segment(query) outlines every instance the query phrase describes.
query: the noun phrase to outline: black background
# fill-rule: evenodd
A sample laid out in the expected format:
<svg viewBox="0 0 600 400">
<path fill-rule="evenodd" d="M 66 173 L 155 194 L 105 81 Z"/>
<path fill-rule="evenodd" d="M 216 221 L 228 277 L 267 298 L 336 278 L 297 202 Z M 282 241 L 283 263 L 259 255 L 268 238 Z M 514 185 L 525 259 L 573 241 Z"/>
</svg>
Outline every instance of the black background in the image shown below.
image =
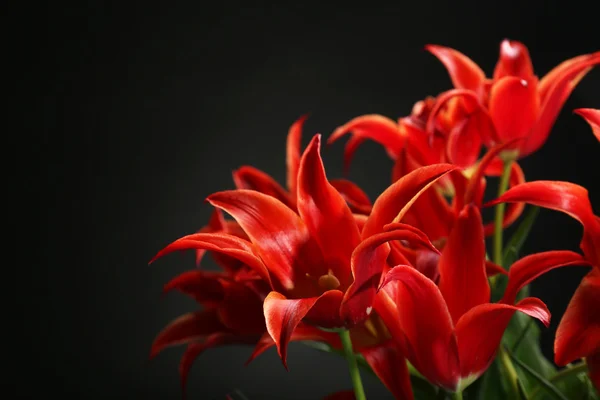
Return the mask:
<svg viewBox="0 0 600 400">
<path fill-rule="evenodd" d="M 27 97 L 21 126 L 34 134 L 27 137 L 29 156 L 39 168 L 39 177 L 25 186 L 42 189 L 36 209 L 41 210 L 43 235 L 41 261 L 24 267 L 27 290 L 20 294 L 17 336 L 23 341 L 10 383 L 24 399 L 54 394 L 80 399 L 133 398 L 160 399 L 180 397 L 177 363 L 183 348 L 169 349 L 148 363 L 149 347 L 156 333 L 173 318 L 195 308 L 191 301 L 175 294 L 160 298 L 163 283 L 192 266 L 192 254 L 174 255 L 148 267 L 147 262 L 165 244 L 204 225 L 211 208 L 202 201 L 210 193 L 232 187 L 231 170 L 248 163 L 285 182 L 285 140 L 288 127 L 300 114 L 312 113 L 305 126 L 304 144 L 317 131 L 328 136 L 335 127 L 360 114 L 378 113 L 394 118 L 408 114 L 415 101 L 451 88 L 444 66 L 422 49 L 427 42 L 451 46 L 472 57 L 490 75 L 494 69 L 500 41 L 506 37 L 527 43 L 538 75 L 542 75 L 564 59 L 599 49 L 593 12 L 575 2 L 508 2 L 467 4 L 400 1 L 391 7 L 352 6 L 350 2 L 339 8 L 298 2 L 295 6 L 254 7 L 214 2 L 195 5 L 82 2 L 75 6 L 54 4 L 21 10 L 12 21 L 17 23 L 7 37 L 23 65 L 19 92 Z M 239 347 L 212 349 L 199 359 L 190 373 L 189 398 L 218 399 L 238 388 L 251 400 L 319 398 L 330 392 L 351 387 L 344 362 L 336 357 L 323 355 L 299 345 L 292 345 L 289 357 L 290 373 L 285 371 L 273 350 L 243 368 L 251 348 Z M 570 180 L 588 187 L 596 212 L 600 193 L 596 172 L 600 147 L 587 125 L 571 111 L 577 107 L 600 107 L 600 71 L 596 68 L 581 83 L 566 104 L 544 148 L 521 162 L 528 179 Z M 554 271 L 535 282 L 532 293 L 544 299 L 554 314 L 552 327 L 543 334 L 544 349 L 550 356 L 554 330 L 584 269 Z M 530 252 L 553 249 L 577 249 L 582 228 L 564 215 L 542 211 L 525 250 Z M 374 198 L 389 183 L 391 162 L 379 146 L 368 142 L 358 153 L 350 176 Z M 329 177 L 341 177 L 341 142 L 323 152 Z M 365 378 L 369 398 L 392 398 L 377 380 Z"/>
</svg>

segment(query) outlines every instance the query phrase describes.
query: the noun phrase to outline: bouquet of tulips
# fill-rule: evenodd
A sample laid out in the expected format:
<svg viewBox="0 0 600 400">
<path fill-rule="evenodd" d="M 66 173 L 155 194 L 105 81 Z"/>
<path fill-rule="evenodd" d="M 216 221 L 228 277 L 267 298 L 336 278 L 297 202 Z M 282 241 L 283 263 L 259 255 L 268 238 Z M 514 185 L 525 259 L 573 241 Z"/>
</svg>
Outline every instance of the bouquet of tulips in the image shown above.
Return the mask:
<svg viewBox="0 0 600 400">
<path fill-rule="evenodd" d="M 329 399 L 366 399 L 360 374 L 374 373 L 397 399 L 597 399 L 600 386 L 600 218 L 594 214 L 587 190 L 575 183 L 548 180 L 527 182 L 518 161 L 542 147 L 563 105 L 576 85 L 600 60 L 600 51 L 580 56 L 561 63 L 540 79 L 535 75 L 527 48 L 517 41 L 502 41 L 498 62 L 490 79 L 470 58 L 453 49 L 435 45 L 425 47 L 446 67 L 454 88 L 417 102 L 408 116 L 393 120 L 381 115 L 362 115 L 338 127 L 328 139 L 329 144 L 347 135 L 343 158 L 346 168 L 360 144 L 369 139 L 381 144 L 394 162 L 391 185 L 373 201 L 351 180 L 328 178 L 321 157 L 321 135 L 314 135 L 305 149 L 300 148 L 304 116 L 292 123 L 287 136 L 287 181 L 284 187 L 259 169 L 244 165 L 233 173 L 235 189 L 213 193 L 206 199 L 214 209 L 209 222 L 197 232 L 181 237 L 158 252 L 153 261 L 175 251 L 194 250 L 197 266 L 165 284 L 165 292 L 175 290 L 192 297 L 203 307 L 174 320 L 156 337 L 151 350 L 152 357 L 172 345 L 187 344 L 179 367 L 183 387 L 193 361 L 206 349 L 232 344 L 246 344 L 255 347 L 249 361 L 274 346 L 285 366 L 289 342 L 298 341 L 347 359 L 353 388 L 333 388 Z M 551 314 L 542 299 L 528 296 L 530 282 L 556 267 L 582 266 L 590 268 L 571 299 L 556 332 L 553 361 L 544 357 L 539 344 L 540 323 L 548 327 Z M 580 252 L 557 250 L 522 256 L 520 251 L 540 207 L 563 212 L 583 225 Z M 578 108 L 575 112 L 587 120 L 594 135 L 600 140 L 600 110 Z M 207 251 L 222 269 L 218 272 L 199 268 Z M 488 178 L 499 184 L 495 198 L 483 199 Z M 483 221 L 482 209 L 493 208 L 494 220 Z M 516 228 L 510 238 L 502 234 L 513 223 Z"/>
</svg>

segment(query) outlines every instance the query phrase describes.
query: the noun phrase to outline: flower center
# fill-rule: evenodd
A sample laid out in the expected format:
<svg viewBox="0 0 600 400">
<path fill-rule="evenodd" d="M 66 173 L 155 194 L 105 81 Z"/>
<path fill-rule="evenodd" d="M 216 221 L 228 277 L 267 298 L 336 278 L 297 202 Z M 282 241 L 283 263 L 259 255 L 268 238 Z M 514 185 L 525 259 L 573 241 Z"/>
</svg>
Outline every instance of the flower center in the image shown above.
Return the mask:
<svg viewBox="0 0 600 400">
<path fill-rule="evenodd" d="M 318 285 L 325 290 L 330 290 L 337 289 L 340 285 L 340 281 L 336 278 L 331 269 L 329 269 L 328 273 L 319 277 L 318 281 Z"/>
</svg>

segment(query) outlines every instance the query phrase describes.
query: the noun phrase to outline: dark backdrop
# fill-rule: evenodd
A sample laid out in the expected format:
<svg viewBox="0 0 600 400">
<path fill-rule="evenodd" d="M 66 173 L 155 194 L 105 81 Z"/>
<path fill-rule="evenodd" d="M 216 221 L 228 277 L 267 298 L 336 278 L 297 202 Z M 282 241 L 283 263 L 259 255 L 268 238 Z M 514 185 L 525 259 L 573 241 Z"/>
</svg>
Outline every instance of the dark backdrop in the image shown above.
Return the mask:
<svg viewBox="0 0 600 400">
<path fill-rule="evenodd" d="M 599 49 L 593 13 L 575 3 L 526 2 L 463 6 L 448 2 L 398 2 L 394 7 L 326 7 L 299 2 L 293 7 L 239 7 L 229 3 L 212 2 L 193 6 L 140 4 L 136 6 L 88 1 L 72 6 L 56 4 L 24 10 L 9 37 L 24 64 L 20 90 L 28 95 L 25 128 L 33 127 L 32 156 L 41 168 L 40 179 L 28 184 L 42 189 L 38 210 L 42 210 L 42 259 L 25 268 L 30 289 L 21 295 L 17 334 L 24 343 L 10 383 L 26 399 L 53 394 L 82 399 L 131 398 L 162 399 L 180 397 L 177 364 L 183 348 L 173 348 L 147 363 L 149 347 L 156 333 L 170 320 L 195 306 L 178 294 L 160 298 L 163 283 L 192 265 L 192 255 L 173 255 L 149 267 L 146 262 L 164 245 L 204 224 L 211 209 L 202 200 L 212 192 L 232 188 L 231 170 L 247 163 L 262 169 L 284 182 L 286 129 L 299 115 L 310 112 L 303 143 L 317 131 L 328 136 L 335 127 L 359 114 L 380 113 L 393 118 L 409 114 L 414 101 L 451 87 L 443 66 L 422 48 L 427 43 L 445 44 L 465 52 L 491 74 L 502 38 L 519 39 L 528 45 L 539 76 L 567 58 Z M 248 367 L 242 367 L 251 349 L 239 346 L 212 350 L 199 359 L 191 371 L 189 398 L 218 399 L 238 388 L 251 400 L 272 398 L 311 399 L 350 386 L 344 361 L 292 344 L 289 357 L 290 373 L 286 372 L 272 350 Z M 594 70 L 584 79 L 567 102 L 544 148 L 521 162 L 528 179 L 570 180 L 588 187 L 597 213 L 600 190 L 596 176 L 600 148 L 587 125 L 571 111 L 578 107 L 600 107 L 600 71 Z M 577 249 L 581 231 L 579 225 L 563 215 L 542 211 L 525 250 Z M 544 350 L 550 355 L 553 331 L 584 269 L 553 272 L 535 282 L 532 292 L 544 299 L 554 314 L 552 328 L 543 335 Z M 359 152 L 350 175 L 374 197 L 388 184 L 391 164 L 380 147 L 369 142 Z M 341 177 L 341 142 L 324 153 L 329 176 Z M 365 377 L 370 398 L 391 398 L 377 381 Z"/>
</svg>

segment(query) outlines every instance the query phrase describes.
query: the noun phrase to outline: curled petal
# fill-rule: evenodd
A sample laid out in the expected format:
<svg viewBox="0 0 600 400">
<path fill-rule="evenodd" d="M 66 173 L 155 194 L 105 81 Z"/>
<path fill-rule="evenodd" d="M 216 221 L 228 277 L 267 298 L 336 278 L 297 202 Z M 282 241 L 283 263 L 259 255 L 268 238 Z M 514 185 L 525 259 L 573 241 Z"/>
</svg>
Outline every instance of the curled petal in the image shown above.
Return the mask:
<svg viewBox="0 0 600 400">
<path fill-rule="evenodd" d="M 176 251 L 192 250 L 203 249 L 223 254 L 236 259 L 247 265 L 258 273 L 261 278 L 268 282 L 271 282 L 269 272 L 261 260 L 254 253 L 254 249 L 251 243 L 236 236 L 222 233 L 198 233 L 185 236 L 173 242 L 160 251 L 150 262 L 151 263 L 161 257 Z"/>
<path fill-rule="evenodd" d="M 314 276 L 320 276 L 320 270 L 314 270 L 322 266 L 322 262 L 319 248 L 312 238 L 305 224 L 295 212 L 273 197 L 252 190 L 236 190 L 219 192 L 209 196 L 207 200 L 216 207 L 220 208 L 233 216 L 248 235 L 264 263 L 279 280 L 285 288 L 290 289 L 294 287 L 294 275 L 310 273 Z"/>
<path fill-rule="evenodd" d="M 482 304 L 472 309 L 461 317 L 456 326 L 456 332 L 460 357 L 460 369 L 462 377 L 482 375 L 493 360 L 504 333 L 514 313 L 519 311 L 538 319 L 548 326 L 550 319 L 550 314 L 544 303 L 536 298 L 525 298 L 515 306 L 506 304 L 494 303 Z"/>
<path fill-rule="evenodd" d="M 390 248 L 386 243 L 395 240 L 406 240 L 422 246 L 434 252 L 439 252 L 424 234 L 414 227 L 399 223 L 385 226 L 388 231 L 370 237 L 362 242 L 353 252 L 351 264 L 354 280 L 353 284 L 347 290 L 341 312 L 348 325 L 353 325 L 367 318 L 373 308 L 373 300 L 390 252 Z"/>
<path fill-rule="evenodd" d="M 406 360 L 404 356 L 395 342 L 390 340 L 385 343 L 375 346 L 363 349 L 360 352 L 363 356 L 369 365 L 382 382 L 395 397 L 397 399 L 413 399 L 413 395 L 409 372 L 407 367 Z"/>
<path fill-rule="evenodd" d="M 346 201 L 352 212 L 366 215 L 370 214 L 372 208 L 372 204 L 369 198 L 362 189 L 352 182 L 344 179 L 335 179 L 328 182 L 339 192 Z"/>
<path fill-rule="evenodd" d="M 494 83 L 491 90 L 489 104 L 490 115 L 493 121 L 497 136 L 501 142 L 505 142 L 514 138 L 522 138 L 527 136 L 536 122 L 540 113 L 540 106 L 536 80 L 527 80 L 517 77 L 507 76 Z"/>
<path fill-rule="evenodd" d="M 406 341 L 406 356 L 420 373 L 426 377 L 432 383 L 450 390 L 455 390 L 460 378 L 458 352 L 451 316 L 441 293 L 434 283 L 416 270 L 409 266 L 398 266 L 391 269 L 385 277 L 381 287 L 396 281 L 398 282 L 395 301 L 398 306 L 398 312 L 397 319 Z"/>
<path fill-rule="evenodd" d="M 584 118 L 588 123 L 592 129 L 593 133 L 600 142 L 600 110 L 596 109 L 586 108 L 580 108 L 575 110 L 575 114 L 576 113 Z"/>
<path fill-rule="evenodd" d="M 497 80 L 506 76 L 513 76 L 528 80 L 534 77 L 533 67 L 527 47 L 520 42 L 506 39 L 501 42 L 499 60 L 495 68 L 493 78 Z"/>
<path fill-rule="evenodd" d="M 465 313 L 472 308 L 480 304 L 489 302 L 490 296 L 490 289 L 485 266 L 485 246 L 482 220 L 478 208 L 469 203 L 461 212 L 458 217 L 442 252 L 439 262 L 440 281 L 439 288 L 446 302 L 454 323 Z"/>
<path fill-rule="evenodd" d="M 499 154 L 514 144 L 520 141 L 520 139 L 513 139 L 511 140 L 497 145 L 487 151 L 478 164 L 467 183 L 464 196 L 464 204 L 475 202 L 477 204 L 481 204 L 477 201 L 478 194 L 482 192 L 480 185 L 482 185 L 482 179 L 487 171 Z"/>
<path fill-rule="evenodd" d="M 561 366 L 580 358 L 600 352 L 600 272 L 594 269 L 584 277 L 570 301 L 557 329 L 554 347 L 555 353 L 555 362 Z"/>
<path fill-rule="evenodd" d="M 350 258 L 353 251 L 360 241 L 360 233 L 351 211 L 341 194 L 328 182 L 319 152 L 320 146 L 320 135 L 315 135 L 302 157 L 298 177 L 298 210 L 312 237 L 316 239 L 325 258 L 325 262 L 344 286 L 349 283 L 350 275 Z"/>
<path fill-rule="evenodd" d="M 272 292 L 265 298 L 263 306 L 267 330 L 277 347 L 278 352 L 287 370 L 287 347 L 297 326 L 311 311 L 314 307 L 318 307 L 318 303 L 322 302 L 327 304 L 327 308 L 330 309 L 329 304 L 333 303 L 337 303 L 338 309 L 343 295 L 340 291 L 335 290 L 331 290 L 318 297 L 299 299 L 289 299 L 277 292 Z"/>
<path fill-rule="evenodd" d="M 565 62 L 560 65 L 543 78 L 539 86 L 539 90 L 542 101 L 540 114 L 538 120 L 529 135 L 528 141 L 524 145 L 521 156 L 527 155 L 538 149 L 545 141 L 563 105 L 580 80 L 591 70 L 592 66 L 596 65 L 600 63 L 600 51 L 594 53 L 572 59 Z"/>
<path fill-rule="evenodd" d="M 486 260 L 485 265 L 486 269 L 486 273 L 488 277 L 488 278 L 499 274 L 506 275 L 508 275 L 507 271 L 501 266 L 494 263 L 488 260 Z"/>
<path fill-rule="evenodd" d="M 174 320 L 159 333 L 152 344 L 150 358 L 154 357 L 166 347 L 177 345 L 199 340 L 214 333 L 225 331 L 226 329 L 220 321 L 215 310 L 211 309 L 207 309 L 202 311 L 186 314 Z"/>
<path fill-rule="evenodd" d="M 350 165 L 353 159 L 354 155 L 357 150 L 367 139 L 366 137 L 358 136 L 351 136 L 347 142 L 344 148 L 343 163 L 343 172 L 346 177 L 349 173 Z M 331 143 L 331 141 L 328 142 Z"/>
<path fill-rule="evenodd" d="M 476 92 L 480 91 L 485 80 L 485 75 L 478 65 L 465 55 L 451 48 L 435 45 L 427 45 L 426 49 L 439 59 L 447 69 L 455 88 L 472 90 Z"/>
<path fill-rule="evenodd" d="M 287 186 L 293 198 L 295 198 L 297 179 L 298 171 L 300 163 L 301 151 L 301 142 L 303 125 L 308 117 L 308 115 L 303 115 L 294 122 L 289 130 L 287 138 L 287 146 L 286 151 L 287 155 L 286 159 L 287 173 Z"/>
<path fill-rule="evenodd" d="M 593 213 L 587 190 L 581 186 L 569 182 L 553 181 L 535 181 L 524 183 L 511 188 L 501 196 L 485 205 L 490 206 L 504 202 L 522 202 L 562 212 L 579 221 L 584 226 L 584 234 L 581 243 L 581 247 L 588 259 L 595 265 L 600 265 L 600 220 Z"/>
<path fill-rule="evenodd" d="M 588 261 L 583 257 L 577 253 L 570 251 L 547 251 L 526 256 L 514 263 L 510 268 L 508 274 L 508 282 L 502 302 L 512 304 L 516 298 L 519 291 L 525 286 L 541 275 L 559 267 L 589 265 Z"/>
<path fill-rule="evenodd" d="M 351 132 L 355 137 L 359 137 L 365 139 L 370 139 L 382 145 L 393 159 L 396 157 L 404 145 L 404 139 L 402 136 L 397 123 L 389 118 L 380 115 L 372 114 L 357 117 L 348 122 L 340 127 L 336 128 L 328 140 L 328 143 L 332 143 L 344 135 Z"/>
<path fill-rule="evenodd" d="M 374 203 L 372 211 L 362 231 L 362 237 L 366 238 L 382 231 L 384 225 L 391 222 L 400 222 L 412 204 L 418 199 L 421 194 L 435 183 L 439 179 L 449 172 L 458 168 L 450 164 L 436 164 L 419 168 L 406 175 L 394 183 L 381 194 Z"/>
<path fill-rule="evenodd" d="M 293 208 L 293 200 L 284 188 L 283 188 L 269 175 L 251 166 L 244 166 L 233 172 L 234 183 L 238 189 L 243 189 L 254 190 L 271 196 L 277 199 L 289 207 Z"/>
<path fill-rule="evenodd" d="M 216 232 L 225 231 L 226 227 L 226 222 L 223 215 L 222 211 L 218 209 L 213 209 L 208 224 L 199 230 L 198 233 L 209 233 Z M 195 251 L 196 255 L 196 266 L 200 266 L 201 261 L 206 251 L 205 249 L 198 249 Z"/>
</svg>

